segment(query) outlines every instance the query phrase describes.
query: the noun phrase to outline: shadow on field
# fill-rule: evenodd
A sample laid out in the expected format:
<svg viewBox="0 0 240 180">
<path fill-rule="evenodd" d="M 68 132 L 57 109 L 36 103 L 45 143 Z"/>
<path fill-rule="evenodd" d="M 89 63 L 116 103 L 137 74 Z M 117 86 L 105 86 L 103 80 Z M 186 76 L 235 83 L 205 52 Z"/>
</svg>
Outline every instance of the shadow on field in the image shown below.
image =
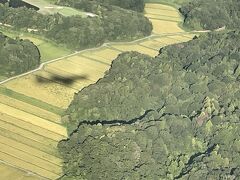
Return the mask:
<svg viewBox="0 0 240 180">
<path fill-rule="evenodd" d="M 72 85 L 75 81 L 80 80 L 87 80 L 88 76 L 89 75 L 80 75 L 63 77 L 54 75 L 52 75 L 48 78 L 45 78 L 38 75 L 36 75 L 36 80 L 39 84 L 40 83 L 44 84 L 57 82 L 60 83 L 67 85 Z"/>
</svg>

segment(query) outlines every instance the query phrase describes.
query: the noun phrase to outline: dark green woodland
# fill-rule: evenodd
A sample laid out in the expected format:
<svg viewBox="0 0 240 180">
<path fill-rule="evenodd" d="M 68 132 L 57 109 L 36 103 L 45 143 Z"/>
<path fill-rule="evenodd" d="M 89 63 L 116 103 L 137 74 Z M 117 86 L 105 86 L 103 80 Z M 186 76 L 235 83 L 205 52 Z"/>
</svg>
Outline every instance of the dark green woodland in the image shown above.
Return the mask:
<svg viewBox="0 0 240 180">
<path fill-rule="evenodd" d="M 9 6 L 9 4 L 0 3 L 0 22 L 11 25 L 14 30 L 26 31 L 29 29 L 35 29 L 35 33 L 73 50 L 79 50 L 87 48 L 99 46 L 105 42 L 112 41 L 127 41 L 137 39 L 151 34 L 152 29 L 152 25 L 148 19 L 141 13 L 127 9 L 122 8 L 116 5 L 112 5 L 111 2 L 107 2 L 102 6 L 95 4 L 90 4 L 91 11 L 89 12 L 95 13 L 95 17 L 90 17 L 72 16 L 66 17 L 60 14 L 46 15 L 41 14 L 32 8 L 22 7 L 13 8 Z M 144 7 L 143 1 L 140 7 Z"/>
<path fill-rule="evenodd" d="M 0 33 L 0 77 L 9 77 L 23 73 L 32 69 L 33 69 L 37 68 L 40 63 L 40 55 L 37 47 L 31 42 L 27 40 L 15 39 L 10 38 Z"/>
<path fill-rule="evenodd" d="M 162 179 L 183 179 L 187 178 L 196 179 L 210 179 L 233 178 L 239 176 L 240 152 L 240 126 L 239 122 L 240 112 L 240 69 L 239 65 L 240 47 L 240 31 L 235 31 L 228 32 L 207 34 L 188 42 L 167 47 L 160 50 L 160 54 L 155 59 L 135 52 L 122 54 L 114 61 L 110 70 L 103 79 L 83 90 L 76 95 L 64 118 L 71 134 L 70 139 L 59 144 L 60 151 L 65 160 L 64 170 L 66 179 Z"/>
</svg>

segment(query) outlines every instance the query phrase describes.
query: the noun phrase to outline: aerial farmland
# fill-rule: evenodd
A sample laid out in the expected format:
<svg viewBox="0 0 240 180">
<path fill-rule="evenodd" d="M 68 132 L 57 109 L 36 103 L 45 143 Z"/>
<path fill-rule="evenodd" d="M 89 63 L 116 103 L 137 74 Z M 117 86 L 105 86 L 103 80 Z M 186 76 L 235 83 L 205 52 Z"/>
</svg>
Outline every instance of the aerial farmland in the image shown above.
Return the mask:
<svg viewBox="0 0 240 180">
<path fill-rule="evenodd" d="M 206 85 L 209 89 L 212 82 L 216 82 L 220 84 L 219 80 L 210 81 L 203 73 L 195 73 L 195 66 L 188 64 L 183 68 L 194 67 L 188 72 L 183 73 L 181 69 L 174 69 L 183 66 L 170 64 L 177 57 L 173 55 L 169 61 L 165 60 L 176 50 L 167 49 L 172 47 L 181 48 L 189 47 L 185 44 L 203 34 L 208 33 L 208 29 L 199 31 L 184 27 L 184 16 L 178 8 L 181 4 L 167 3 L 163 1 L 148 1 L 142 6 L 125 6 L 114 1 L 108 5 L 97 2 L 78 2 L 62 0 L 58 1 L 50 0 L 25 0 L 16 7 L 9 7 L 12 17 L 19 18 L 13 14 L 26 12 L 33 16 L 32 25 L 24 19 L 25 25 L 18 24 L 12 19 L 6 19 L 6 23 L 12 27 L 0 26 L 0 31 L 3 37 L 7 39 L 1 47 L 7 48 L 6 53 L 11 51 L 13 55 L 7 56 L 10 60 L 4 57 L 9 63 L 0 64 L 1 68 L 7 67 L 5 72 L 0 71 L 0 179 L 19 180 L 32 179 L 65 179 L 69 178 L 82 179 L 111 179 L 107 170 L 93 166 L 93 174 L 89 173 L 87 162 L 93 162 L 107 152 L 109 144 L 114 143 L 114 138 L 120 137 L 127 140 L 116 144 L 110 148 L 123 144 L 121 152 L 130 147 L 134 151 L 131 156 L 119 155 L 110 155 L 108 161 L 112 162 L 122 170 L 123 165 L 120 159 L 135 157 L 134 162 L 138 162 L 144 155 L 140 148 L 147 148 L 155 145 L 131 143 L 132 134 L 140 137 L 142 129 L 147 124 L 146 130 L 155 125 L 163 131 L 173 131 L 172 125 L 166 119 L 175 116 L 183 121 L 183 126 L 190 127 L 189 122 L 184 122 L 182 119 L 190 117 L 189 110 L 183 110 L 184 113 L 180 113 L 182 107 L 191 102 L 192 108 L 200 108 L 200 110 L 191 110 L 193 119 L 209 118 L 206 122 L 206 134 L 210 135 L 213 125 L 211 119 L 219 113 L 216 97 L 208 98 L 214 93 L 202 91 L 205 96 L 197 99 L 194 92 L 200 93 L 201 88 Z M 122 77 L 121 71 L 115 68 L 117 63 L 122 63 L 124 57 L 129 67 L 120 64 L 124 69 L 126 76 L 131 72 L 131 68 L 145 75 L 140 75 L 135 82 L 129 82 L 134 75 L 129 78 Z M 146 69 L 150 64 L 136 69 L 136 57 L 139 58 L 139 63 L 146 63 L 140 59 L 149 59 L 149 63 L 156 59 L 158 64 L 162 52 L 163 62 L 155 67 L 154 71 Z M 22 66 L 23 48 L 38 50 L 27 57 L 39 60 L 34 64 L 28 62 Z M 206 144 L 190 135 L 185 138 L 194 144 L 193 152 L 198 148 L 205 153 Z M 115 111 L 116 106 L 121 109 L 128 101 L 137 103 L 128 108 L 130 112 L 123 115 Z M 180 171 L 168 168 L 168 175 L 158 175 L 155 177 L 174 179 Z M 126 95 L 119 98 L 119 103 L 112 103 L 119 97 L 116 92 L 109 91 L 109 97 L 105 89 L 116 85 L 119 92 Z M 131 97 L 137 88 L 131 86 L 138 82 L 141 90 L 138 97 Z M 190 150 L 184 150 L 185 155 L 178 161 L 184 164 L 189 157 Z M 133 176 L 132 172 L 121 178 L 125 179 L 141 179 L 139 175 Z M 162 113 L 160 119 L 161 123 L 151 124 L 157 113 Z M 235 60 L 228 70 L 229 73 L 234 66 L 233 74 L 239 72 Z M 142 77 L 147 82 L 152 80 L 155 84 L 150 87 L 141 84 Z M 156 107 L 156 114 L 152 114 L 146 123 L 138 120 L 144 119 L 149 112 L 155 111 Z M 97 153 L 97 148 L 90 150 L 94 143 L 100 143 L 99 147 L 102 151 Z M 118 29 L 118 26 L 129 27 L 134 33 Z M 177 151 L 173 152 L 169 150 L 169 158 L 175 155 L 182 156 Z M 152 99 L 147 110 L 144 103 L 145 99 Z M 113 18 L 111 13 L 122 14 L 119 20 Z M 237 95 L 238 83 L 230 86 Z M 37 11 L 26 7 L 25 3 L 37 7 Z M 131 22 L 127 25 L 123 23 L 132 14 Z M 173 109 L 175 104 L 179 105 L 177 112 L 172 114 Z M 201 82 L 198 88 L 193 89 L 195 81 Z M 148 93 L 144 91 L 145 86 L 149 91 L 155 91 L 147 97 Z M 153 129 L 148 135 L 152 135 L 160 129 Z M 189 85 L 184 80 L 188 78 L 193 83 Z M 113 114 L 107 117 L 108 111 L 112 108 Z M 7 5 L 2 5 L 0 0 L 0 8 L 7 9 Z M 112 72 L 121 74 L 121 77 L 113 76 Z M 166 97 L 160 108 L 157 104 Z M 193 101 L 201 101 L 202 105 L 196 105 Z M 222 159 L 227 167 L 227 156 Z M 143 165 L 136 165 L 133 169 L 137 170 Z M 161 142 L 167 141 L 162 133 Z M 37 23 L 47 21 L 48 26 Z M 138 99 L 142 99 L 143 107 L 138 109 L 141 104 Z M 166 144 L 162 153 L 168 152 Z M 20 72 L 16 71 L 20 66 L 24 70 Z M 86 35 L 92 36 L 97 38 L 88 39 Z M 204 64 L 204 73 L 209 73 Z M 236 109 L 238 101 L 232 104 Z M 116 22 L 120 23 L 115 26 L 111 21 Z M 137 28 L 131 24 L 136 21 Z M 163 98 L 158 98 L 157 94 L 161 94 Z M 84 147 L 76 149 L 82 143 Z M 102 159 L 96 163 L 107 161 Z M 171 163 L 175 163 L 175 159 L 171 159 Z M 193 56 L 189 53 L 186 58 Z M 146 142 L 145 135 L 142 143 Z M 129 140 L 130 145 L 124 144 Z M 36 29 L 36 31 L 29 31 L 29 29 Z M 230 57 L 237 57 L 236 53 Z M 204 49 L 198 53 L 206 52 Z M 98 92 L 103 94 L 95 96 Z M 193 98 L 187 97 L 194 94 Z M 110 141 L 106 145 L 101 144 Z M 96 177 L 98 170 L 100 175 Z M 154 179 L 147 175 L 148 179 Z M 116 82 L 121 84 L 117 87 Z M 110 106 L 107 110 L 103 108 Z M 76 160 L 71 158 L 77 156 Z M 79 144 L 73 147 L 74 143 Z M 115 31 L 119 31 L 116 36 Z M 76 43 L 77 47 L 72 47 Z M 218 71 L 214 71 L 214 76 Z M 219 145 L 214 145 L 213 149 Z M 82 25 L 85 29 L 81 30 Z M 128 119 L 125 123 L 124 118 Z M 160 85 L 156 84 L 160 81 Z"/>
</svg>

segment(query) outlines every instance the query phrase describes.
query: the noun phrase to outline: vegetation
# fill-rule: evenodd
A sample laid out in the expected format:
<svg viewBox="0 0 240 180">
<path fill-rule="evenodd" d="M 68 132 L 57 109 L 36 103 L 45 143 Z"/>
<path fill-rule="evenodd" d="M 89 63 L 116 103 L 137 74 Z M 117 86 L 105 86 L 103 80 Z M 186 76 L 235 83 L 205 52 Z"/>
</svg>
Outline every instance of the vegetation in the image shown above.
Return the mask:
<svg viewBox="0 0 240 180">
<path fill-rule="evenodd" d="M 101 7 L 97 9 L 97 16 L 94 17 L 84 18 L 80 16 L 73 16 L 65 17 L 59 14 L 48 15 L 44 15 L 36 12 L 35 10 L 24 7 L 18 8 L 11 8 L 6 4 L 4 5 L 0 4 L 0 22 L 13 26 L 14 29 L 21 30 L 30 30 L 35 31 L 35 33 L 39 34 L 60 44 L 62 44 L 71 49 L 78 50 L 86 48 L 98 46 L 107 41 L 125 40 L 129 40 L 138 38 L 149 35 L 152 30 L 152 26 L 148 19 L 142 15 L 143 14 L 128 10 L 115 6 L 110 5 Z M 93 10 L 95 7 L 93 5 Z"/>
<path fill-rule="evenodd" d="M 1 32 L 0 34 L 0 58 L 1 56 L 0 63 L 0 76 L 7 77 L 9 77 L 20 74 L 35 68 L 40 64 L 40 56 L 39 52 L 37 48 L 34 44 L 27 40 L 15 39 L 15 40 L 6 36 L 4 36 Z"/>
<path fill-rule="evenodd" d="M 126 9 L 130 9 L 136 11 L 143 12 L 144 8 L 144 0 L 126 0 L 122 1 L 116 0 L 90 0 L 92 1 L 86 0 L 81 0 L 77 1 L 73 0 L 58 0 L 57 3 L 58 4 L 66 6 L 70 6 L 75 8 L 80 9 L 91 12 L 98 13 L 99 7 L 101 10 L 101 6 L 112 6 L 112 5 L 120 7 Z"/>
<path fill-rule="evenodd" d="M 71 50 L 68 49 L 58 44 L 53 42 L 46 38 L 44 38 L 41 36 L 27 32 L 19 31 L 20 30 L 15 30 L 4 27 L 0 27 L 0 32 L 1 32 L 5 35 L 14 39 L 18 38 L 22 39 L 26 39 L 30 41 L 36 45 L 39 50 L 40 56 L 41 56 L 40 58 L 41 62 L 44 62 L 58 58 L 68 55 L 72 53 Z"/>
<path fill-rule="evenodd" d="M 197 29 L 215 29 L 220 28 L 225 26 L 230 29 L 237 28 L 240 26 L 240 13 L 239 15 L 240 8 L 240 4 L 239 0 L 216 0 L 212 1 L 200 0 L 194 0 L 180 8 L 181 13 L 185 16 L 185 18 L 184 25 L 190 28 Z"/>
<path fill-rule="evenodd" d="M 34 98 L 29 97 L 14 91 L 6 88 L 2 86 L 0 86 L 0 94 L 2 94 L 10 97 L 15 99 L 26 103 L 43 109 L 48 111 L 59 115 L 63 115 L 64 114 L 64 110 L 58 107 L 51 105 L 47 103 Z"/>
<path fill-rule="evenodd" d="M 96 84 L 84 89 L 76 95 L 68 110 L 64 119 L 69 128 L 70 138 L 60 143 L 59 148 L 65 161 L 64 168 L 65 179 L 139 179 L 143 178 L 148 179 L 183 179 L 187 178 L 198 179 L 215 179 L 239 177 L 239 163 L 240 156 L 239 149 L 240 135 L 239 137 L 240 95 L 239 87 L 240 69 L 239 59 L 240 51 L 240 31 L 231 31 L 233 32 L 213 33 L 204 35 L 189 42 L 171 46 L 161 49 L 159 57 L 153 58 L 133 52 L 120 55 L 113 63 L 110 70 L 103 79 L 99 80 Z"/>
</svg>

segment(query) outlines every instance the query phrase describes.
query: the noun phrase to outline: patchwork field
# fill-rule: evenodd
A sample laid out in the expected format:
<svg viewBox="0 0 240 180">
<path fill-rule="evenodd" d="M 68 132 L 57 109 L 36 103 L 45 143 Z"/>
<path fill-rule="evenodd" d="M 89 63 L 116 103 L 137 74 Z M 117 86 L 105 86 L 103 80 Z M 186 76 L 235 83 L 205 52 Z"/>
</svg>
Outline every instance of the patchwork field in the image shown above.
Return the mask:
<svg viewBox="0 0 240 180">
<path fill-rule="evenodd" d="M 145 7 L 145 16 L 149 18 L 151 21 L 153 25 L 153 33 L 157 34 L 170 33 L 175 33 L 184 32 L 184 30 L 179 27 L 179 23 L 183 22 L 182 21 L 182 18 L 177 9 L 174 8 L 169 6 L 160 4 L 148 3 Z"/>
<path fill-rule="evenodd" d="M 61 115 L 71 102 L 76 92 L 94 83 L 104 76 L 105 72 L 109 69 L 112 62 L 120 53 L 128 51 L 137 51 L 153 57 L 157 55 L 160 48 L 167 45 L 178 43 L 190 40 L 195 35 L 183 31 L 177 24 L 181 19 L 176 9 L 165 5 L 146 4 L 146 16 L 149 17 L 153 24 L 153 36 L 129 43 L 108 43 L 99 48 L 85 50 L 71 56 L 65 57 L 69 52 L 35 37 L 26 37 L 34 42 L 40 49 L 44 60 L 48 60 L 63 57 L 56 61 L 52 61 L 44 65 L 42 69 L 24 76 L 12 80 L 0 85 L 0 160 L 15 167 L 9 167 L 0 163 L 0 172 L 3 171 L 0 177 L 4 179 L 15 179 L 16 176 L 20 179 L 37 179 L 41 177 L 49 179 L 58 179 L 62 174 L 62 162 L 57 150 L 57 145 L 60 140 L 67 138 L 67 132 L 61 119 Z M 15 168 L 23 169 L 30 174 L 27 174 Z M 31 174 L 35 174 L 39 176 L 32 177 Z M 41 1 L 37 0 L 36 3 Z"/>
</svg>

